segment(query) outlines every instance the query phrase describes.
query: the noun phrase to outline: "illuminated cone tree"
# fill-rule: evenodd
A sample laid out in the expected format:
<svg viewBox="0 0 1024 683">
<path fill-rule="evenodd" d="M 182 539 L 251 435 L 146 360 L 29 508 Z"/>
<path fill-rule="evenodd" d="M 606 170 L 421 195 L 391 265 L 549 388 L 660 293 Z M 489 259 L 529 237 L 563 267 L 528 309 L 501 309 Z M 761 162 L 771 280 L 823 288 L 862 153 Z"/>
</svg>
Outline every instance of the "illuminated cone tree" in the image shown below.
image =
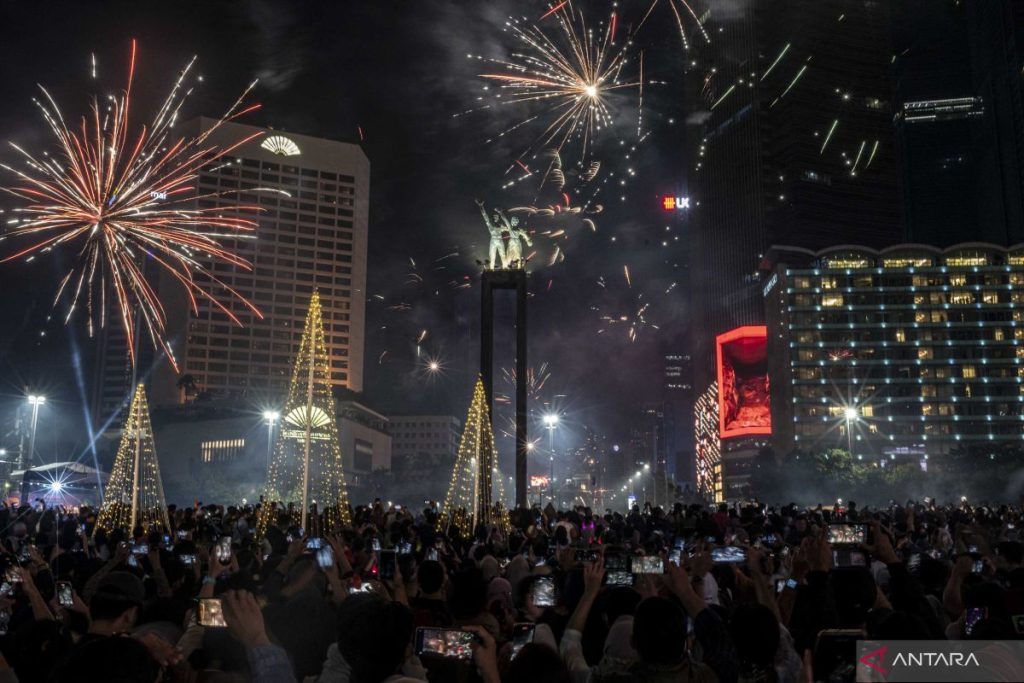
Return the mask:
<svg viewBox="0 0 1024 683">
<path fill-rule="evenodd" d="M 438 523 L 438 531 L 446 531 L 454 526 L 464 537 L 470 535 L 478 523 L 497 524 L 507 531 L 508 519 L 503 507 L 504 491 L 501 474 L 497 466 L 497 455 L 486 395 L 482 379 L 478 377 L 464 427 L 448 490 Z"/>
<path fill-rule="evenodd" d="M 301 526 L 309 532 L 318 532 L 307 525 L 307 515 L 312 504 L 324 517 L 324 534 L 340 522 L 346 524 L 350 522 L 347 494 L 336 420 L 334 399 L 331 390 L 329 360 L 326 347 L 319 294 L 314 290 L 310 303 L 299 351 L 294 365 L 288 396 L 282 414 L 281 428 L 267 475 L 264 500 L 260 510 L 258 529 L 262 536 L 271 520 L 271 503 L 277 501 L 284 503 L 301 501 L 302 517 Z"/>
<path fill-rule="evenodd" d="M 144 384 L 137 385 L 110 476 L 104 492 L 104 499 L 98 516 L 97 527 L 109 531 L 122 528 L 131 530 L 140 525 L 147 531 L 153 528 L 170 529 Z"/>
</svg>

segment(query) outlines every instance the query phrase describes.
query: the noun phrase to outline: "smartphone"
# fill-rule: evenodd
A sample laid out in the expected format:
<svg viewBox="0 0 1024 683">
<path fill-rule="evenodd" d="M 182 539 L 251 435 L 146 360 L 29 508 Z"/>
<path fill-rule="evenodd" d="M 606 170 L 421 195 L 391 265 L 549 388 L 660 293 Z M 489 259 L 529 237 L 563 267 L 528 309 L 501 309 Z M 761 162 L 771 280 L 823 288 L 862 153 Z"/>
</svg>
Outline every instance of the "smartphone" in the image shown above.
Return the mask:
<svg viewBox="0 0 1024 683">
<path fill-rule="evenodd" d="M 477 636 L 471 632 L 454 629 L 427 628 L 421 627 L 416 630 L 415 649 L 417 656 L 428 656 L 462 660 L 472 660 L 472 643 L 476 641 Z"/>
<path fill-rule="evenodd" d="M 61 607 L 72 607 L 74 603 L 71 583 L 66 581 L 58 581 L 56 584 L 58 603 Z"/>
<path fill-rule="evenodd" d="M 231 537 L 223 536 L 218 542 L 216 549 L 216 553 L 218 561 L 223 564 L 229 562 L 232 556 L 231 541 Z"/>
<path fill-rule="evenodd" d="M 967 545 L 967 550 L 968 554 L 975 555 L 980 555 L 979 546 L 974 544 Z"/>
<path fill-rule="evenodd" d="M 916 574 L 920 572 L 921 555 L 918 553 L 912 553 L 908 559 L 907 564 L 907 571 L 912 574 Z"/>
<path fill-rule="evenodd" d="M 196 563 L 196 554 L 183 554 L 179 556 L 179 560 L 186 566 L 194 566 Z"/>
<path fill-rule="evenodd" d="M 371 543 L 371 547 L 374 552 L 381 552 L 381 546 L 379 538 L 375 536 L 372 539 Z"/>
<path fill-rule="evenodd" d="M 633 575 L 630 570 L 629 560 L 627 556 L 617 553 L 610 553 L 605 555 L 605 575 L 604 584 L 610 586 L 627 586 L 631 587 L 633 584 Z"/>
<path fill-rule="evenodd" d="M 26 543 L 21 546 L 18 557 L 19 562 L 23 563 L 27 563 L 31 561 L 30 544 Z"/>
<path fill-rule="evenodd" d="M 0 597 L 7 597 L 12 596 L 14 592 L 13 585 L 9 581 L 5 580 L 0 584 Z"/>
<path fill-rule="evenodd" d="M 746 553 L 743 548 L 734 546 L 726 546 L 712 549 L 711 554 L 712 563 L 723 564 L 738 564 L 746 561 Z"/>
<path fill-rule="evenodd" d="M 984 562 L 981 560 L 975 560 L 972 564 L 971 572 L 974 574 L 980 574 L 984 572 Z"/>
<path fill-rule="evenodd" d="M 828 542 L 833 545 L 837 544 L 842 545 L 854 545 L 866 543 L 867 539 L 867 526 L 863 524 L 830 524 L 828 528 Z"/>
<path fill-rule="evenodd" d="M 200 598 L 198 601 L 198 624 L 205 627 L 222 628 L 227 626 L 223 613 L 222 603 L 219 598 Z"/>
<path fill-rule="evenodd" d="M 553 578 L 547 576 L 543 576 L 535 582 L 532 588 L 532 597 L 534 605 L 541 607 L 553 607 L 555 604 L 555 587 Z"/>
<path fill-rule="evenodd" d="M 164 545 L 169 548 L 173 545 L 172 542 L 172 537 L 168 534 L 164 534 L 162 538 L 163 540 Z"/>
<path fill-rule="evenodd" d="M 671 563 L 673 563 L 677 566 L 682 566 L 682 548 L 675 548 L 669 553 L 668 560 Z"/>
<path fill-rule="evenodd" d="M 859 629 L 827 629 L 819 632 L 813 651 L 813 670 L 817 679 L 820 670 L 823 679 L 828 680 L 832 673 L 838 669 L 845 670 L 857 659 L 857 641 L 864 638 L 863 632 Z"/>
<path fill-rule="evenodd" d="M 402 507 L 403 506 L 395 504 L 397 505 L 394 505 L 394 510 L 398 512 L 402 511 Z"/>
<path fill-rule="evenodd" d="M 367 582 L 365 582 L 357 586 L 350 586 L 348 590 L 349 594 L 368 593 L 373 591 L 372 585 Z"/>
<path fill-rule="evenodd" d="M 319 550 L 323 547 L 324 543 L 322 538 L 316 537 L 307 539 L 306 550 L 311 550 L 315 551 Z"/>
<path fill-rule="evenodd" d="M 512 646 L 510 659 L 515 659 L 521 649 L 527 644 L 533 642 L 536 625 L 532 623 L 516 623 L 513 628 Z"/>
<path fill-rule="evenodd" d="M 439 557 L 438 552 L 436 548 L 427 548 L 425 559 L 429 561 L 438 561 Z"/>
<path fill-rule="evenodd" d="M 598 561 L 600 553 L 595 550 L 579 549 L 574 552 L 575 563 L 579 563 L 594 562 Z"/>
<path fill-rule="evenodd" d="M 129 554 L 127 561 L 128 566 L 134 568 L 138 568 L 139 564 L 136 558 L 136 554 Z"/>
<path fill-rule="evenodd" d="M 761 537 L 760 540 L 763 544 L 770 546 L 774 545 L 777 540 L 776 536 L 773 534 L 766 534 Z"/>
<path fill-rule="evenodd" d="M 397 552 L 402 555 L 413 554 L 413 545 L 411 542 L 405 541 L 401 542 L 397 545 Z"/>
<path fill-rule="evenodd" d="M 146 556 L 149 552 L 149 548 L 148 544 L 142 543 L 138 543 L 132 545 L 130 549 L 131 554 L 139 556 Z"/>
<path fill-rule="evenodd" d="M 664 568 L 662 558 L 657 556 L 631 556 L 631 572 L 634 574 L 664 574 Z"/>
<path fill-rule="evenodd" d="M 787 588 L 795 590 L 798 586 L 798 582 L 794 579 L 776 579 L 776 592 L 780 593 Z"/>
<path fill-rule="evenodd" d="M 392 580 L 395 576 L 395 570 L 397 559 L 397 554 L 395 550 L 384 550 L 380 552 L 380 559 L 379 563 L 380 571 L 380 578 L 384 580 Z"/>
<path fill-rule="evenodd" d="M 177 530 L 176 535 L 179 540 L 186 540 L 189 532 L 186 530 Z"/>
<path fill-rule="evenodd" d="M 868 567 L 867 559 L 863 552 L 858 550 L 846 549 L 833 549 L 833 565 L 837 568 L 864 567 Z"/>
<path fill-rule="evenodd" d="M 333 548 L 329 545 L 325 545 L 317 551 L 316 556 L 318 565 L 325 570 L 330 569 L 334 563 L 334 557 Z"/>
<path fill-rule="evenodd" d="M 965 619 L 964 631 L 966 635 L 970 636 L 978 622 L 988 617 L 988 608 L 968 608 Z"/>
</svg>

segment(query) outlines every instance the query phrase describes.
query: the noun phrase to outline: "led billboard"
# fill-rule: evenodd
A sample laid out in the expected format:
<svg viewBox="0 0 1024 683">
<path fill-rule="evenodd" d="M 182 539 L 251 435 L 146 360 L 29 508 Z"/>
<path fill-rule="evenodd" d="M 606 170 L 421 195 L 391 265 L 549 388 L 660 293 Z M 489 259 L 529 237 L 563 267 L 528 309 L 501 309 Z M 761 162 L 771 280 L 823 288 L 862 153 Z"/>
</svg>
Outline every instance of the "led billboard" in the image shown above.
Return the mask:
<svg viewBox="0 0 1024 683">
<path fill-rule="evenodd" d="M 767 328 L 763 326 L 743 326 L 718 336 L 716 340 L 717 375 L 719 391 L 719 422 L 721 439 L 747 435 L 771 435 L 771 424 L 769 382 L 767 368 Z"/>
</svg>

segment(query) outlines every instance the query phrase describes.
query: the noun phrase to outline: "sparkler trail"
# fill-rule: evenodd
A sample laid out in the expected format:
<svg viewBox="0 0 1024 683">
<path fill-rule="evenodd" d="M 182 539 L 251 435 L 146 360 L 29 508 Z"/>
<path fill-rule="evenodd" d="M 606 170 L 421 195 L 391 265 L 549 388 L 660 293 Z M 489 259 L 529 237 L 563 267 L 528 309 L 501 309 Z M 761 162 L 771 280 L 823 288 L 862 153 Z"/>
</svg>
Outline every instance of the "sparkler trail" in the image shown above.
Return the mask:
<svg viewBox="0 0 1024 683">
<path fill-rule="evenodd" d="M 2 189 L 27 203 L 14 210 L 18 217 L 1 239 L 30 237 L 33 243 L 0 260 L 31 259 L 61 246 L 77 248 L 77 261 L 58 283 L 54 306 L 67 294 L 69 300 L 65 323 L 71 319 L 82 296 L 85 300 L 90 334 L 106 324 L 106 299 L 111 293 L 126 336 L 131 361 L 135 362 L 136 315 L 154 343 L 163 349 L 174 368 L 178 368 L 165 337 L 165 312 L 145 272 L 145 259 L 150 259 L 186 288 L 193 311 L 198 309 L 197 299 L 205 299 L 239 326 L 240 319 L 211 292 L 212 285 L 236 298 L 260 319 L 260 310 L 209 271 L 208 261 L 219 261 L 249 270 L 251 265 L 224 245 L 226 239 L 252 238 L 257 223 L 244 214 L 259 211 L 258 205 L 240 205 L 199 209 L 199 200 L 217 198 L 225 193 L 196 192 L 198 172 L 257 136 L 250 136 L 226 147 L 217 147 L 208 139 L 221 125 L 259 107 L 241 105 L 256 83 L 252 83 L 215 124 L 192 139 L 175 134 L 173 129 L 182 105 L 192 90 L 185 83 L 196 60 L 192 59 L 178 76 L 151 123 L 132 137 L 131 94 L 135 76 L 137 45 L 133 39 L 126 87 L 120 96 L 112 97 L 103 116 L 96 98 L 78 126 L 69 126 L 52 96 L 40 86 L 44 99 L 35 101 L 58 146 L 55 154 L 34 155 L 12 142 L 10 146 L 21 154 L 28 167 L 22 171 L 0 163 L 19 183 Z"/>
</svg>

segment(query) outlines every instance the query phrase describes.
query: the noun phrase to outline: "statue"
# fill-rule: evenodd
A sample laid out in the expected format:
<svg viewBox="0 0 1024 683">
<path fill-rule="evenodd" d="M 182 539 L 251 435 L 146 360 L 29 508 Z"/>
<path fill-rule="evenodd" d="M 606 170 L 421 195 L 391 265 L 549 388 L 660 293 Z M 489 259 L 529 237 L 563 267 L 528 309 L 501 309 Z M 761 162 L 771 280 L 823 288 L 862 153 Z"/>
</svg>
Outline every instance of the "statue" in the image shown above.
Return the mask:
<svg viewBox="0 0 1024 683">
<path fill-rule="evenodd" d="M 519 227 L 519 219 L 513 216 L 510 221 L 510 234 L 509 243 L 506 248 L 506 258 L 505 267 L 519 268 L 523 268 L 525 264 L 523 251 L 520 240 L 525 241 L 527 247 L 532 247 L 532 240 L 527 232 L 523 228 Z"/>
<path fill-rule="evenodd" d="M 476 201 L 491 237 L 490 242 L 488 263 L 490 268 L 495 269 L 499 267 L 505 267 L 506 258 L 505 247 L 503 240 L 503 222 L 507 224 L 503 216 L 500 211 L 496 211 L 492 220 L 488 215 L 481 200 Z"/>
<path fill-rule="evenodd" d="M 488 265 L 493 269 L 502 268 L 522 268 L 524 264 L 523 250 L 520 241 L 525 241 L 528 247 L 532 246 L 532 241 L 529 235 L 523 228 L 519 227 L 519 219 L 515 217 L 508 219 L 500 209 L 495 209 L 493 217 L 489 217 L 481 201 L 475 200 L 491 236 Z"/>
</svg>

